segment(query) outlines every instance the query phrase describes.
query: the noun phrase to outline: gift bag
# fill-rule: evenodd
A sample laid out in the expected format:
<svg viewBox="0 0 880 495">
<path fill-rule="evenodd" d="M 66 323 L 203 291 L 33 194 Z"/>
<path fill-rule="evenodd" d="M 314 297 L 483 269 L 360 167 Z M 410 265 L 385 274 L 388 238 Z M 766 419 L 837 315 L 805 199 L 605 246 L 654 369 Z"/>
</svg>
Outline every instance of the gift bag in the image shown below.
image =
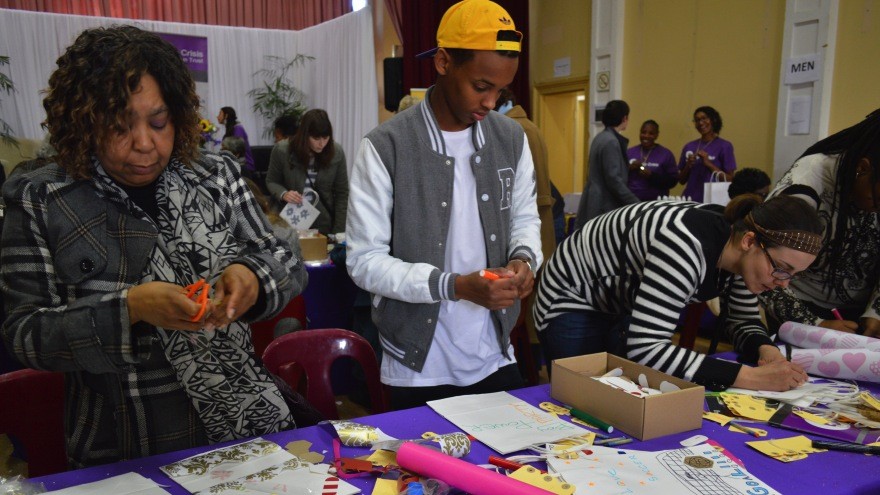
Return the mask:
<svg viewBox="0 0 880 495">
<path fill-rule="evenodd" d="M 712 175 L 709 182 L 704 183 L 704 198 L 703 203 L 710 204 L 717 204 L 722 206 L 726 206 L 730 200 L 728 193 L 730 182 L 726 182 L 726 177 L 724 173 L 720 171 L 715 171 Z"/>
</svg>

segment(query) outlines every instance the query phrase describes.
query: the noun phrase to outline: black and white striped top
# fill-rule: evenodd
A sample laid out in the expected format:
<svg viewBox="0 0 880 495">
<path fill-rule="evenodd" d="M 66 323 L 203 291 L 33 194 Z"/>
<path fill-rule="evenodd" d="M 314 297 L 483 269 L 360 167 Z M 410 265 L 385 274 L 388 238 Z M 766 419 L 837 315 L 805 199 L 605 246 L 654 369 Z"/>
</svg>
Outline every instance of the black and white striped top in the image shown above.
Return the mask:
<svg viewBox="0 0 880 495">
<path fill-rule="evenodd" d="M 696 203 L 653 201 L 626 206 L 594 219 L 561 243 L 542 271 L 534 311 L 537 330 L 543 331 L 551 319 L 565 312 L 591 311 L 632 316 L 626 341 L 626 354 L 629 359 L 673 375 L 715 388 L 725 388 L 734 382 L 741 365 L 707 357 L 697 352 L 675 346 L 671 341 L 680 314 L 688 303 L 708 300 L 720 295 L 729 312 L 725 330 L 737 350 L 756 360 L 759 346 L 773 343 L 760 319 L 756 296 L 747 290 L 742 278 L 716 268 L 721 253 L 730 236 L 730 226 L 715 206 Z"/>
</svg>

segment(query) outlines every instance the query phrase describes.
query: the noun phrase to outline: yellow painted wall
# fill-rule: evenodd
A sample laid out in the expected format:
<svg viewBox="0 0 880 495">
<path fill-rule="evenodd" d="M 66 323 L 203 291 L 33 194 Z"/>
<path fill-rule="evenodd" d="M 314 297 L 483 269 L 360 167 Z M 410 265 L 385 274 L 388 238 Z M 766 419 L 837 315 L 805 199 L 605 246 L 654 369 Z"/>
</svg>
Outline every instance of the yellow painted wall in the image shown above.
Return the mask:
<svg viewBox="0 0 880 495">
<path fill-rule="evenodd" d="M 661 127 L 658 142 L 671 149 L 677 158 L 684 144 L 699 137 L 691 122 L 694 108 L 708 104 L 719 111 L 724 122 L 721 136 L 733 143 L 738 166 L 760 168 L 772 175 L 772 164 L 781 51 L 786 2 L 773 0 L 632 0 L 626 2 L 623 68 L 623 98 L 631 105 L 630 128 L 623 134 L 637 143 L 640 123 L 649 118 L 657 120 Z"/>
<path fill-rule="evenodd" d="M 395 45 L 401 45 L 401 42 L 392 23 L 391 19 L 383 1 L 375 0 L 371 2 L 373 18 L 374 32 L 374 50 L 376 61 L 376 69 L 378 93 L 377 97 L 379 102 L 379 123 L 383 122 L 395 114 L 385 110 L 384 91 L 384 59 L 392 56 L 392 50 Z M 402 56 L 399 52 L 397 55 Z"/>
<path fill-rule="evenodd" d="M 839 16 L 833 80 L 832 100 L 829 124 L 829 134 L 859 122 L 870 112 L 880 107 L 880 0 L 844 0 L 839 3 Z"/>
<path fill-rule="evenodd" d="M 529 18 L 530 40 L 529 44 L 530 56 L 530 70 L 532 83 L 537 84 L 555 81 L 553 68 L 555 59 L 571 57 L 571 78 L 588 77 L 590 69 L 589 64 L 591 21 L 591 2 L 587 0 L 531 0 Z"/>
</svg>

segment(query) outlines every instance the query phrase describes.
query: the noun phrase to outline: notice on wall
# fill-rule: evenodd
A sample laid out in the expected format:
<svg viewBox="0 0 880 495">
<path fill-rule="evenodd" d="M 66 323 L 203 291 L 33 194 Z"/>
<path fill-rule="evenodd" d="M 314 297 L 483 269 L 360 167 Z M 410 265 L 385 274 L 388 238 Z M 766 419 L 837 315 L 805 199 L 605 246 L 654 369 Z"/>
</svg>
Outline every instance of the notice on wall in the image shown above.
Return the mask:
<svg viewBox="0 0 880 495">
<path fill-rule="evenodd" d="M 554 77 L 565 77 L 570 76 L 571 72 L 571 57 L 565 57 L 554 60 Z"/>
<path fill-rule="evenodd" d="M 821 54 L 817 53 L 797 57 L 791 57 L 785 61 L 784 84 L 790 85 L 816 81 L 820 79 L 822 73 L 823 67 Z"/>
<path fill-rule="evenodd" d="M 791 97 L 788 112 L 788 133 L 791 135 L 806 135 L 810 133 L 812 97 L 807 95 L 796 95 Z"/>
</svg>

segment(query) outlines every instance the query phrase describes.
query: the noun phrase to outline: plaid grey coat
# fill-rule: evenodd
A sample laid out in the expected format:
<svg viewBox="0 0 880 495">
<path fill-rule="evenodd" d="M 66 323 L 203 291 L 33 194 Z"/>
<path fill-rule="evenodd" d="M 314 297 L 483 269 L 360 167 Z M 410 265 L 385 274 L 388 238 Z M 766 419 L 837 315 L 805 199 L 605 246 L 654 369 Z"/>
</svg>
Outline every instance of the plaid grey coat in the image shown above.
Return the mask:
<svg viewBox="0 0 880 495">
<path fill-rule="evenodd" d="M 246 264 L 257 276 L 261 286 L 259 302 L 243 317 L 247 322 L 272 316 L 305 287 L 307 274 L 287 245 L 278 241 L 245 183 L 221 157 L 206 153 L 191 167 L 172 160 L 158 182 L 157 199 L 161 210 L 172 198 L 162 196 L 171 180 L 188 200 L 186 206 L 175 205 L 185 218 L 154 222 L 98 167 L 92 180 L 74 181 L 56 164 L 13 178 L 2 187 L 7 206 L 0 258 L 0 283 L 8 315 L 2 326 L 3 340 L 13 355 L 27 367 L 66 372 L 66 433 L 71 466 L 78 467 L 161 453 L 209 443 L 200 419 L 164 353 L 155 328 L 146 324 L 130 325 L 127 310 L 128 288 L 154 278 L 150 264 L 156 262 L 157 241 L 173 235 L 173 223 L 204 222 L 208 235 L 166 256 L 186 258 L 184 263 L 168 265 L 192 267 L 192 273 L 174 273 L 175 280 L 164 281 L 185 285 L 203 277 L 210 279 L 231 263 Z M 252 355 L 248 325 L 231 324 L 224 335 Z M 266 378 L 262 364 L 251 357 L 235 365 Z"/>
</svg>

